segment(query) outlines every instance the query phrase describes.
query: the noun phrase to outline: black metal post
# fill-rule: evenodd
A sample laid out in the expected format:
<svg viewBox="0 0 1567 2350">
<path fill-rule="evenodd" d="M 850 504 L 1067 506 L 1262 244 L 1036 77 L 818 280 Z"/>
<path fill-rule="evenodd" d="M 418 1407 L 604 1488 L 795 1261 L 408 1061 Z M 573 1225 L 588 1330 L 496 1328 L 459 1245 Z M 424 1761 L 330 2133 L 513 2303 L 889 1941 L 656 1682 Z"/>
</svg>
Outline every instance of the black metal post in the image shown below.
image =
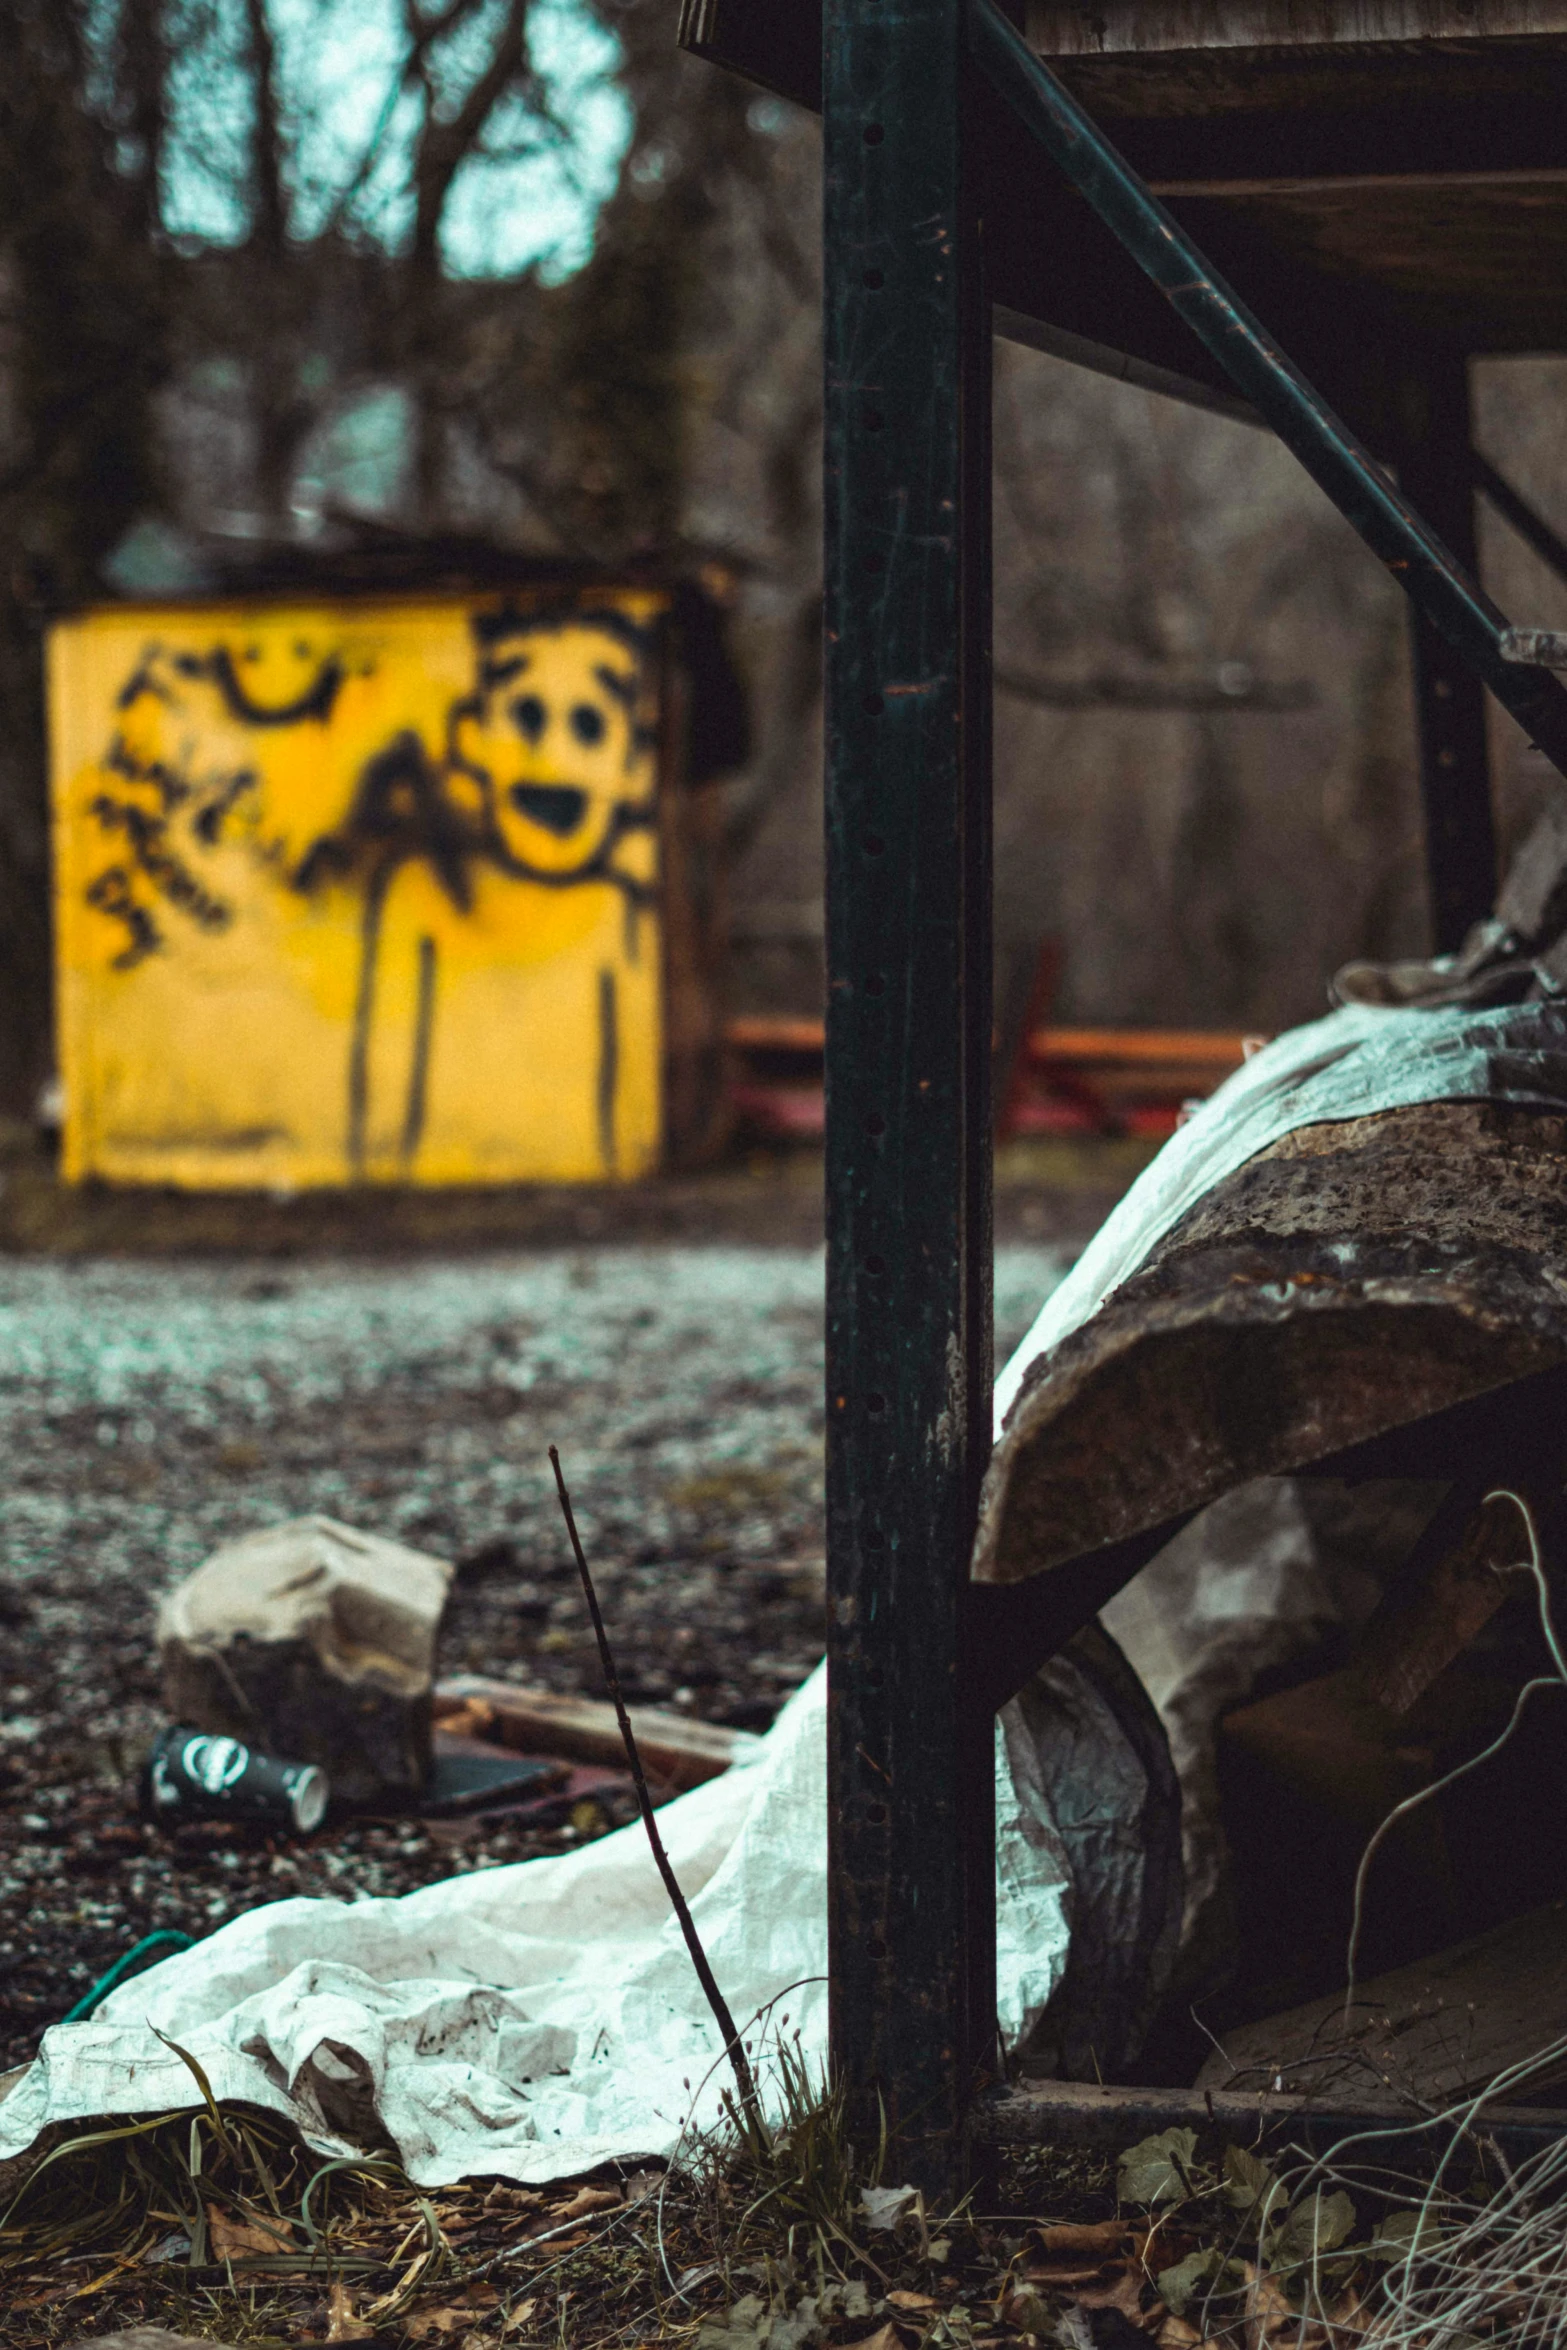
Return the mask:
<svg viewBox="0 0 1567 2350">
<path fill-rule="evenodd" d="M 1411 648 L 1433 945 L 1438 952 L 1458 947 L 1471 924 L 1491 913 L 1497 884 L 1484 688 L 1478 675 L 1418 607 L 1411 607 Z M 1403 492 L 1460 563 L 1477 575 L 1470 399 L 1467 360 L 1461 352 L 1444 349 L 1426 354 L 1402 376 L 1395 402 L 1397 441 L 1391 451 Z"/>
<path fill-rule="evenodd" d="M 828 0 L 824 21 L 826 348 L 828 1511 L 831 2035 L 858 2128 L 898 2132 L 897 2171 L 941 2195 L 968 2184 L 967 2106 L 994 2037 L 993 1719 L 963 1668 L 967 1570 L 990 1417 L 989 322 L 968 165 L 962 0 Z"/>
</svg>

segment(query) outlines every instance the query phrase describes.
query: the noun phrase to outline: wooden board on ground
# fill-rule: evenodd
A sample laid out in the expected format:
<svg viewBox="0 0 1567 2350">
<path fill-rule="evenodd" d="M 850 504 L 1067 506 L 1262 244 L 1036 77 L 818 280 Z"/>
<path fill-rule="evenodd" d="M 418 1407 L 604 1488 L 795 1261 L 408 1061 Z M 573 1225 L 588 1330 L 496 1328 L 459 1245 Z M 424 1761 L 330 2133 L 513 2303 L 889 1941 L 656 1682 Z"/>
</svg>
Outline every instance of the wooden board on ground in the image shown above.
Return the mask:
<svg viewBox="0 0 1567 2350">
<path fill-rule="evenodd" d="M 479 1675 L 460 1675 L 440 1681 L 435 1692 L 435 1719 L 449 1728 L 461 1727 L 517 1750 L 622 1767 L 627 1760 L 614 1709 L 609 1703 L 528 1688 Z M 629 1716 L 646 1774 L 665 1790 L 682 1791 L 722 1774 L 731 1763 L 754 1751 L 760 1741 L 752 1733 L 689 1719 L 660 1709 L 632 1708 Z"/>
<path fill-rule="evenodd" d="M 1173 2128 L 1191 2128 L 1214 2154 L 1223 2144 L 1308 2146 L 1320 2154 L 1368 2130 L 1377 2131 L 1379 2159 L 1441 2147 L 1454 2127 L 1387 2093 L 1335 2101 L 1323 2096 L 1131 2086 L 1049 2080 L 1017 2084 L 986 2099 L 978 2118 L 977 2133 L 990 2146 L 1085 2148 L 1119 2154 L 1143 2138 Z M 1487 2104 L 1477 2124 L 1512 2162 L 1567 2133 L 1567 2113 L 1556 2107 Z"/>
<path fill-rule="evenodd" d="M 1557 1901 L 1472 1940 L 1359 1985 L 1347 2010 L 1342 1992 L 1227 2033 L 1224 2054 L 1211 2056 L 1198 2077 L 1198 2090 L 1241 2092 L 1278 2088 L 1319 2102 L 1358 2101 L 1392 2093 L 1439 2105 L 1476 2094 L 1504 2070 L 1523 2065 L 1567 2033 L 1567 1901 Z M 1510 2101 L 1559 2090 L 1567 2080 L 1566 2050 L 1505 2092 Z"/>
</svg>

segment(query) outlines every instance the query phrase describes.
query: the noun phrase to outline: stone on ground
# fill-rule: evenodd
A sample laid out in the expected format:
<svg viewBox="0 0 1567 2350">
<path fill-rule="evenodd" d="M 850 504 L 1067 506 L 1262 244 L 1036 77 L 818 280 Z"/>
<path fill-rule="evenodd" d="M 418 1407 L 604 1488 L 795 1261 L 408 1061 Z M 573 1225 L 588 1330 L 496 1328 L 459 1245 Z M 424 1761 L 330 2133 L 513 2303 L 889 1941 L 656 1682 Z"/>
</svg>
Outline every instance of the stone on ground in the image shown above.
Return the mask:
<svg viewBox="0 0 1567 2350">
<path fill-rule="evenodd" d="M 437 1636 L 452 1574 L 450 1563 L 317 1515 L 270 1527 L 222 1546 L 162 1602 L 157 1619 L 164 1702 L 173 1721 L 235 1738 L 286 1760 L 315 1763 L 327 1771 L 335 1801 L 357 1804 L 416 1795 L 426 1782 L 431 1758 L 431 1709 Z"/>
</svg>

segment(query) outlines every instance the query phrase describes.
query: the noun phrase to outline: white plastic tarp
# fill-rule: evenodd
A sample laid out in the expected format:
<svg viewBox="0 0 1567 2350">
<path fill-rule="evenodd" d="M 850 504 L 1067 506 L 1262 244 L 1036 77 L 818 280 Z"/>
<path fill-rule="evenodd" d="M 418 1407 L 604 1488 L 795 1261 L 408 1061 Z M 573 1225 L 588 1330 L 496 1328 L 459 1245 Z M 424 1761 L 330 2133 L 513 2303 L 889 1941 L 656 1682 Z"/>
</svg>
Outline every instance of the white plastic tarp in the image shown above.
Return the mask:
<svg viewBox="0 0 1567 2350">
<path fill-rule="evenodd" d="M 38 2060 L 0 2108 L 0 2159 L 21 2153 L 50 2123 L 178 2109 L 198 2101 L 192 2074 L 153 2027 L 194 2055 L 220 2098 L 242 2099 L 290 2116 L 318 2146 L 343 2151 L 375 2117 L 418 2182 L 432 2186 L 475 2171 L 530 2182 L 575 2174 L 609 2158 L 670 2155 L 688 2123 L 713 2123 L 727 2079 L 717 2034 L 638 1822 L 574 1852 L 455 1877 L 403 1898 L 359 1901 L 287 1900 L 253 1911 L 113 1994 L 92 2020 L 48 2031 Z M 813 2059 L 825 2051 L 826 1880 L 825 1669 L 817 1669 L 748 1758 L 660 1811 L 661 1832 L 713 1966 L 738 2021 L 774 2002 Z M 1070 1876 L 1030 1741 L 1016 1742 L 1017 1777 L 998 1733 L 999 1976 L 1003 2027 L 1015 2037 L 1038 2015 L 1063 1971 Z"/>
</svg>

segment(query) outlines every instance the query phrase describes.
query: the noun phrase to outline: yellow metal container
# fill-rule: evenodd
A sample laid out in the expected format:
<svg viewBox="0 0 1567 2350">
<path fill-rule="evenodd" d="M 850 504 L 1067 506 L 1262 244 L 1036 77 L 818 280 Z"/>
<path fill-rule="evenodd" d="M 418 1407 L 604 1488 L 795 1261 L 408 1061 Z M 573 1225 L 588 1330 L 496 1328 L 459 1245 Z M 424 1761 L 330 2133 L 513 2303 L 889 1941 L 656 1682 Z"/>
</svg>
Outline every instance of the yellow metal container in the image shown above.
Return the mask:
<svg viewBox="0 0 1567 2350">
<path fill-rule="evenodd" d="M 594 589 L 442 598 L 105 608 L 57 623 L 49 647 L 64 1174 L 201 1188 L 304 1187 L 364 1181 L 455 1185 L 634 1177 L 656 1164 L 661 1146 L 662 974 L 658 811 L 659 593 Z"/>
</svg>

